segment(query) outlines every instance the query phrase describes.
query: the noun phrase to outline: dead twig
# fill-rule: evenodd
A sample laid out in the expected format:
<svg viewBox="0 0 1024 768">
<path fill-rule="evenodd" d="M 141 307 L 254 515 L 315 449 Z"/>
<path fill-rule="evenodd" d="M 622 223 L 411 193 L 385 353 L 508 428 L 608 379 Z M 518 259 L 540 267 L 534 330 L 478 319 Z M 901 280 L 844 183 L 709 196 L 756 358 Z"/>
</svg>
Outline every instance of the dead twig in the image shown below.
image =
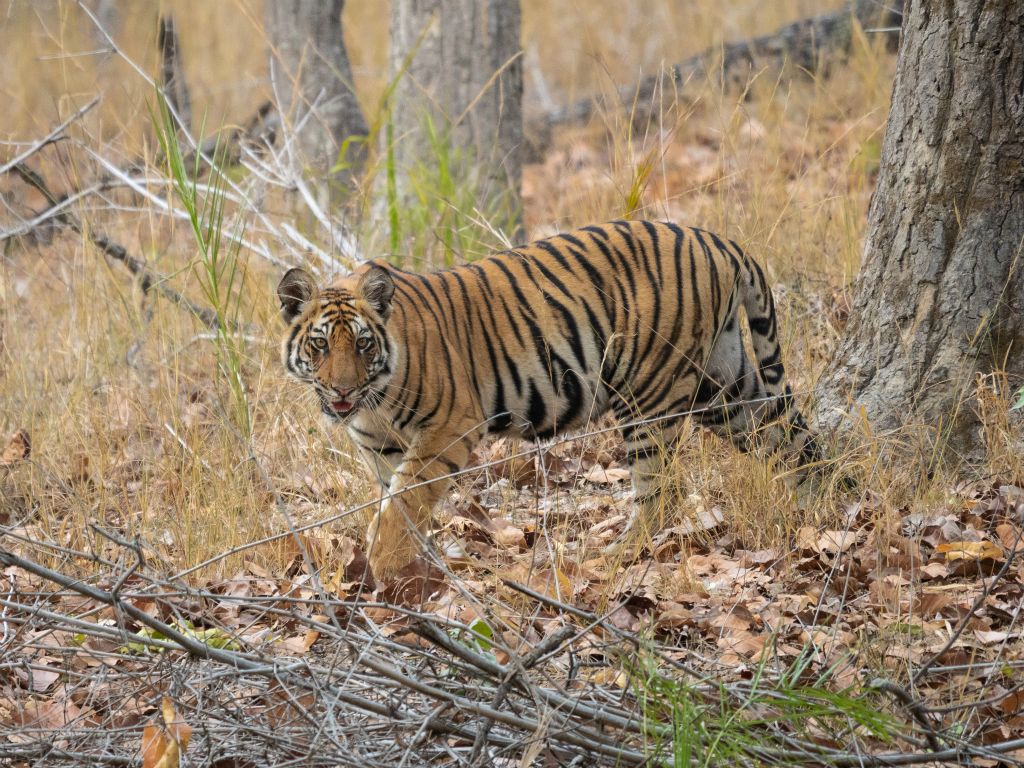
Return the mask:
<svg viewBox="0 0 1024 768">
<path fill-rule="evenodd" d="M 0 167 L 0 175 L 5 174 L 21 165 L 27 160 L 42 149 L 51 144 L 62 139 L 65 131 L 68 127 L 79 120 L 101 102 L 101 97 L 98 95 L 53 129 L 44 137 L 33 143 L 29 148 L 22 152 Z"/>
<path fill-rule="evenodd" d="M 219 325 L 217 314 L 211 309 L 197 304 L 169 286 L 166 278 L 152 271 L 140 260 L 128 253 L 124 246 L 112 240 L 104 233 L 86 229 L 78 218 L 68 211 L 68 198 L 57 197 L 51 190 L 42 175 L 20 163 L 14 167 L 15 172 L 27 183 L 41 193 L 50 204 L 49 208 L 38 216 L 36 220 L 54 219 L 76 232 L 85 236 L 106 255 L 122 264 L 138 278 L 143 294 L 153 290 L 166 299 L 192 313 L 211 329 L 216 329 Z"/>
<path fill-rule="evenodd" d="M 879 678 L 871 681 L 869 687 L 888 693 L 898 700 L 901 705 L 908 710 L 924 731 L 929 748 L 934 752 L 939 752 L 941 748 L 934 725 L 929 717 L 929 712 L 923 702 L 914 698 L 907 690 L 888 680 Z"/>
</svg>

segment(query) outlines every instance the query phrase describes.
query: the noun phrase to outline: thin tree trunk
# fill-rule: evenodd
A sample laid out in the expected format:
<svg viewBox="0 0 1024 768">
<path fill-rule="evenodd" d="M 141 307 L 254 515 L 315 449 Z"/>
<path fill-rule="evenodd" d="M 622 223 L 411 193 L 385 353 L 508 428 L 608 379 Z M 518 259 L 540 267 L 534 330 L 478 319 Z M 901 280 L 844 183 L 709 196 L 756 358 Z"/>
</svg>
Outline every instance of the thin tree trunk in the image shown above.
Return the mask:
<svg viewBox="0 0 1024 768">
<path fill-rule="evenodd" d="M 480 174 L 474 180 L 482 200 L 510 197 L 518 210 L 522 141 L 522 77 L 519 0 L 393 0 L 391 20 L 391 71 L 399 78 L 392 104 L 393 139 L 392 148 L 400 188 L 417 164 L 436 163 L 437 146 L 431 147 L 428 124 L 435 131 L 435 139 L 444 138 L 454 154 L 463 156 L 457 169 L 460 174 Z"/>
<path fill-rule="evenodd" d="M 851 410 L 847 394 L 864 409 L 875 429 L 895 429 L 910 424 L 924 424 L 961 453 L 975 458 L 981 445 L 978 418 L 970 398 L 978 374 L 1003 369 L 1018 386 L 1024 376 L 1024 38 L 1024 5 L 1017 0 L 914 0 L 908 4 L 878 183 L 871 203 L 862 270 L 858 280 L 851 320 L 822 384 L 819 414 L 824 426 L 837 426 Z"/>
<path fill-rule="evenodd" d="M 285 124 L 297 133 L 297 144 L 303 159 L 311 168 L 322 174 L 335 167 L 346 139 L 366 136 L 369 130 L 353 89 L 352 74 L 342 34 L 342 13 L 345 0 L 269 0 L 266 4 L 266 23 L 275 62 L 275 83 Z M 349 142 L 345 159 L 352 167 L 338 173 L 343 178 L 359 168 L 365 158 L 365 142 Z"/>
<path fill-rule="evenodd" d="M 160 16 L 158 28 L 158 46 L 160 53 L 160 79 L 164 95 L 173 112 L 176 122 L 180 122 L 179 127 L 190 132 L 192 123 L 191 100 L 182 62 L 179 43 L 172 15 Z"/>
</svg>

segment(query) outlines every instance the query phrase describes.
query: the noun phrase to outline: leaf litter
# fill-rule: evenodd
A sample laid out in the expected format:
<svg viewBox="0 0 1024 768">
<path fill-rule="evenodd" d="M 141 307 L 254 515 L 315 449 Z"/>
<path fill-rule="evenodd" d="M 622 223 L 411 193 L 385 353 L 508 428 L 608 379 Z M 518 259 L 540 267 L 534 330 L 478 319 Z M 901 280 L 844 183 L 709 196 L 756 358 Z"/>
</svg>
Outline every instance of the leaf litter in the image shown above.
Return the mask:
<svg viewBox="0 0 1024 768">
<path fill-rule="evenodd" d="M 997 482 L 964 486 L 935 514 L 903 513 L 897 531 L 875 527 L 870 494 L 847 510 L 845 529 L 797 528 L 791 551 L 743 548 L 728 531 L 721 505 L 693 494 L 684 501 L 690 516 L 652 536 L 636 560 L 617 560 L 602 549 L 621 535 L 632 509 L 613 449 L 579 446 L 484 473 L 452 494 L 438 512 L 434 538 L 445 558 L 418 557 L 391 585 L 376 585 L 360 543 L 346 535 L 313 528 L 284 541 L 292 553 L 279 573 L 251 561 L 227 578 L 172 580 L 126 551 L 115 561 L 82 552 L 63 554 L 58 573 L 84 567 L 104 600 L 48 578 L 36 542 L 46 539 L 29 524 L 6 529 L 17 536 L 20 564 L 8 564 L 1 576 L 7 666 L 0 676 L 0 720 L 8 745 L 36 745 L 39 733 L 67 754 L 129 753 L 129 739 L 98 735 L 119 729 L 140 734 L 135 749 L 146 765 L 177 766 L 194 728 L 202 753 L 231 766 L 253 764 L 217 745 L 246 742 L 284 760 L 310 748 L 310 723 L 325 715 L 342 690 L 355 702 L 351 715 L 370 733 L 393 734 L 411 713 L 445 712 L 452 706 L 464 716 L 433 716 L 447 749 L 470 750 L 482 733 L 515 754 L 529 739 L 504 720 L 481 731 L 480 712 L 501 712 L 514 698 L 498 670 L 525 665 L 514 688 L 529 700 L 575 701 L 586 710 L 614 705 L 620 747 L 588 747 L 549 736 L 542 752 L 554 760 L 585 752 L 597 762 L 628 764 L 643 759 L 644 732 L 665 722 L 645 709 L 650 691 L 668 684 L 638 673 L 637 660 L 653 658 L 704 688 L 701 697 L 751 696 L 753 681 L 779 691 L 787 670 L 797 669 L 825 695 L 864 695 L 869 678 L 888 677 L 940 711 L 954 701 L 963 711 L 955 726 L 972 734 L 942 743 L 1002 743 L 1022 733 L 1017 669 L 1024 666 L 1020 613 L 1024 571 L 1018 559 L 1024 498 L 1019 485 Z M 903 724 L 888 736 L 908 739 L 922 727 L 895 702 L 875 701 Z M 790 722 L 775 737 L 834 744 L 836 734 L 801 732 Z M 229 666 L 243 658 L 246 665 L 306 671 L 283 678 Z M 437 740 L 418 735 L 421 754 L 443 763 Z M 857 737 L 861 750 L 883 751 L 887 742 L 864 732 Z M 492 444 L 476 460 L 492 464 L 512 447 Z M 473 679 L 484 696 L 444 693 Z M 401 700 L 416 701 L 401 717 L 387 702 L 402 691 Z M 394 750 L 371 738 L 366 748 L 378 756 Z M 551 727 L 539 713 L 528 729 Z M 531 657 L 556 639 L 546 658 Z"/>
</svg>

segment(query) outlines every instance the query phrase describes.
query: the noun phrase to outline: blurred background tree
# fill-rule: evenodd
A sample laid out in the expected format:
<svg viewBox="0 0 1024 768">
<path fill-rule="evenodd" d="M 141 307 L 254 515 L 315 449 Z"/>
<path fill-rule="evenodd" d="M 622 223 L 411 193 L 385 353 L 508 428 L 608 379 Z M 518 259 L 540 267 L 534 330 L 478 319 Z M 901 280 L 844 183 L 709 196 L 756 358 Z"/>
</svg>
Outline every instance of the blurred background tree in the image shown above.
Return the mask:
<svg viewBox="0 0 1024 768">
<path fill-rule="evenodd" d="M 265 5 L 266 29 L 271 50 L 272 85 L 286 124 L 292 129 L 301 159 L 317 174 L 332 174 L 343 181 L 361 170 L 366 158 L 367 123 L 355 92 L 352 73 L 344 40 L 342 21 L 345 0 L 273 0 Z M 339 163 L 342 147 L 346 149 L 345 162 Z"/>
<path fill-rule="evenodd" d="M 389 70 L 395 87 L 389 106 L 385 152 L 398 206 L 415 197 L 430 206 L 432 196 L 450 197 L 461 186 L 474 196 L 479 210 L 496 217 L 514 240 L 522 237 L 519 193 L 522 171 L 522 102 L 521 17 L 519 0 L 395 0 L 391 5 Z M 445 176 L 461 177 L 461 184 L 445 183 Z M 438 200 L 442 207 L 452 204 L 450 200 Z"/>
</svg>

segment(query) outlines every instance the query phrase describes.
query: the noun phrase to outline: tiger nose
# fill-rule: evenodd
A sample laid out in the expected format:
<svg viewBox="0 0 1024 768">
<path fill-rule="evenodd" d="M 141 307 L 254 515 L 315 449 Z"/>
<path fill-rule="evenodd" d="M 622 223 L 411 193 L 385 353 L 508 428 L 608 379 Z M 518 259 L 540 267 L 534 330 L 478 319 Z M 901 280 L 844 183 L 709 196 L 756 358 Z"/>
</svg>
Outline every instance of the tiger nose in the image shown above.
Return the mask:
<svg viewBox="0 0 1024 768">
<path fill-rule="evenodd" d="M 334 390 L 337 395 L 343 399 L 353 392 L 355 388 L 335 388 Z"/>
</svg>

